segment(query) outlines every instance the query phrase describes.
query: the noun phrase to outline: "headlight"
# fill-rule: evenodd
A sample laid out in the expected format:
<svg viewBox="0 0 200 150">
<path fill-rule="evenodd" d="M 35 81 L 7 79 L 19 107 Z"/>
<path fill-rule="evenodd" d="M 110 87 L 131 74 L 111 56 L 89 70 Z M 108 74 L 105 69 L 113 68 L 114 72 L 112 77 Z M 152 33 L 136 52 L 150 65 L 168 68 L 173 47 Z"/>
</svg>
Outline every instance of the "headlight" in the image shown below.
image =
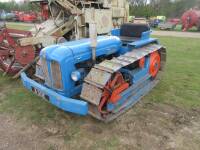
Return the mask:
<svg viewBox="0 0 200 150">
<path fill-rule="evenodd" d="M 72 80 L 76 82 L 80 80 L 81 78 L 81 73 L 79 71 L 75 71 L 71 73 L 71 76 Z"/>
</svg>

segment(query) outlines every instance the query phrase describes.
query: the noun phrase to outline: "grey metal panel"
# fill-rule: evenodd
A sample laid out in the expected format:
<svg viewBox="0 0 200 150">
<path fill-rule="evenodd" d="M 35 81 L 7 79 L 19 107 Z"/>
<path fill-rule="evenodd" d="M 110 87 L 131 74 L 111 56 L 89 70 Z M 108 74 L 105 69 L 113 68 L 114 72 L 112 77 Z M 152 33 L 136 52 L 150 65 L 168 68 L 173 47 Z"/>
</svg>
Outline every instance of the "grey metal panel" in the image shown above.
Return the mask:
<svg viewBox="0 0 200 150">
<path fill-rule="evenodd" d="M 92 68 L 90 72 L 85 79 L 85 81 L 90 83 L 93 82 L 96 86 L 96 84 L 100 86 L 104 87 L 107 82 L 108 82 L 111 77 L 111 73 L 106 72 L 95 68 Z"/>
<path fill-rule="evenodd" d="M 83 86 L 81 94 L 81 98 L 82 98 L 93 104 L 97 106 L 101 103 L 100 102 L 102 95 L 102 89 L 99 88 L 95 86 L 90 84 L 84 83 Z"/>
<path fill-rule="evenodd" d="M 123 68 L 123 65 L 118 63 L 115 63 L 111 61 L 107 60 L 104 61 L 98 65 L 101 66 L 102 66 L 109 69 L 115 71 L 113 72 L 118 71 L 122 66 Z"/>
<path fill-rule="evenodd" d="M 105 71 L 110 73 L 114 73 L 114 71 L 112 69 L 104 67 L 105 66 L 95 65 L 94 68 Z"/>
<path fill-rule="evenodd" d="M 137 61 L 137 58 L 132 56 L 126 55 L 128 56 L 125 55 L 123 55 L 117 58 L 121 60 L 128 61 L 129 63 L 129 64 L 134 62 Z"/>
<path fill-rule="evenodd" d="M 117 58 L 113 58 L 112 60 L 111 58 L 111 62 L 117 63 L 123 65 L 121 66 L 126 66 L 130 64 L 130 62 L 124 61 Z"/>
</svg>

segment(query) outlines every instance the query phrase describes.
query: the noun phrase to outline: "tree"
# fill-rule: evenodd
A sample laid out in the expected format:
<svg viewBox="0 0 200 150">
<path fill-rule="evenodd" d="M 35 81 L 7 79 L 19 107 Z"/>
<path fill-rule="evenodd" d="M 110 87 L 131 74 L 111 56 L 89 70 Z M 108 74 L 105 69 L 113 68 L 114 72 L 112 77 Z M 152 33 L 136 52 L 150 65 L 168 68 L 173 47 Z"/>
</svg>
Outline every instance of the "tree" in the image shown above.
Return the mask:
<svg viewBox="0 0 200 150">
<path fill-rule="evenodd" d="M 21 11 L 32 11 L 30 10 L 34 11 L 38 11 L 39 9 L 38 7 L 34 6 L 30 3 L 26 2 L 28 3 L 16 3 L 14 0 L 10 2 L 0 2 L 0 10 L 11 11 L 16 11 L 14 10 Z"/>
<path fill-rule="evenodd" d="M 147 0 L 130 0 L 130 5 L 131 3 L 130 10 L 130 14 L 136 16 L 140 16 L 147 17 L 152 16 L 163 15 L 169 17 L 179 17 L 187 10 L 194 7 L 200 7 L 200 0 Z"/>
</svg>

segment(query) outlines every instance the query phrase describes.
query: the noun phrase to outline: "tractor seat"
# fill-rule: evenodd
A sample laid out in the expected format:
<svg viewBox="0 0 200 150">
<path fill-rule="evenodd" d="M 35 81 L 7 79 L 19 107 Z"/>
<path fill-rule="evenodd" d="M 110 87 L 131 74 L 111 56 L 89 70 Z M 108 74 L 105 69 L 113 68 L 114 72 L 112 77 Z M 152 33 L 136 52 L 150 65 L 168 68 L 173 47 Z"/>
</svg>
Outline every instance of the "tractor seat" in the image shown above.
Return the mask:
<svg viewBox="0 0 200 150">
<path fill-rule="evenodd" d="M 145 32 L 150 31 L 150 27 L 148 25 L 144 24 L 140 24 L 126 23 L 127 24 L 123 24 L 120 29 L 120 39 L 124 42 L 131 42 L 139 40 L 142 36 L 142 33 Z"/>
</svg>

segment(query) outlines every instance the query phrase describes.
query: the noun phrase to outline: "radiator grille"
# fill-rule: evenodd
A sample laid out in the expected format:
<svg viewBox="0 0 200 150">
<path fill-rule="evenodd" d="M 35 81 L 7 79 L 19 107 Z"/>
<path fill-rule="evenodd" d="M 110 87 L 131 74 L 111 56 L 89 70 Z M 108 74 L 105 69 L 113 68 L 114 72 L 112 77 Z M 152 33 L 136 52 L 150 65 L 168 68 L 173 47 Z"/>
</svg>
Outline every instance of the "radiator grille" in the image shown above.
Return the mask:
<svg viewBox="0 0 200 150">
<path fill-rule="evenodd" d="M 46 85 L 52 88 L 59 89 L 63 89 L 62 78 L 61 71 L 59 63 L 58 63 L 55 61 L 48 62 L 45 58 L 42 58 L 40 59 L 43 72 L 44 78 Z"/>
<path fill-rule="evenodd" d="M 42 58 L 40 59 L 43 72 L 45 82 L 50 88 L 51 86 L 51 81 L 48 70 L 47 62 L 45 58 Z"/>
<path fill-rule="evenodd" d="M 52 83 L 53 87 L 57 89 L 62 89 L 63 87 L 62 82 L 62 78 L 61 71 L 59 63 L 58 63 L 55 61 L 51 61 L 51 69 Z"/>
</svg>

